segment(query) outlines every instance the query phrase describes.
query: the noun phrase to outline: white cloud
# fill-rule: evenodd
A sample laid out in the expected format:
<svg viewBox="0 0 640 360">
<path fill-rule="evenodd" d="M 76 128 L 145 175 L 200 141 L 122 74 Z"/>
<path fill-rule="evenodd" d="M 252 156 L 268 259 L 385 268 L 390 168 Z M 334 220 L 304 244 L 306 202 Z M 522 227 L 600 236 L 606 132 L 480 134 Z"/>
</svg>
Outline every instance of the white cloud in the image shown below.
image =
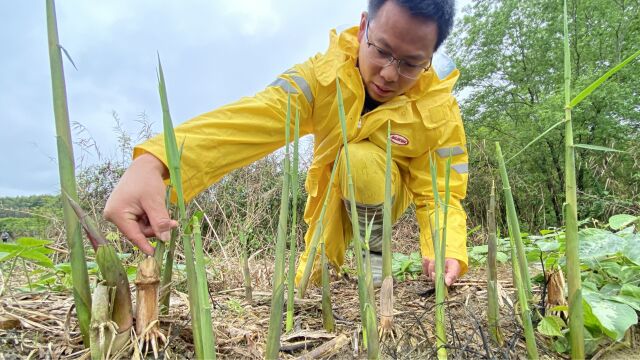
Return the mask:
<svg viewBox="0 0 640 360">
<path fill-rule="evenodd" d="M 252 36 L 260 35 L 267 36 L 279 31 L 281 24 L 281 13 L 276 12 L 274 8 L 271 0 L 236 0 L 222 3 L 222 11 L 224 15 L 234 17 L 233 22 L 239 26 L 241 33 L 245 35 Z"/>
</svg>

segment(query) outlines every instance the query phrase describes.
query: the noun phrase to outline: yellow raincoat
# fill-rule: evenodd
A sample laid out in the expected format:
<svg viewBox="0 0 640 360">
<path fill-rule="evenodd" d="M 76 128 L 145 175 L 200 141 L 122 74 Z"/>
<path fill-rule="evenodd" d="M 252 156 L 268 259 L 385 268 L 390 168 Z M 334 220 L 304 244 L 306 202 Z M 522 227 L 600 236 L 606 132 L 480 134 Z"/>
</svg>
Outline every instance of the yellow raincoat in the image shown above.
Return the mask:
<svg viewBox="0 0 640 360">
<path fill-rule="evenodd" d="M 420 229 L 420 246 L 423 257 L 434 258 L 430 226 L 433 204 L 432 186 L 429 170 L 429 158 L 432 154 L 438 165 L 439 190 L 443 195 L 445 166 L 449 154 L 453 156 L 450 184 L 451 196 L 448 220 L 446 257 L 459 259 L 463 274 L 467 269 L 466 230 L 466 215 L 459 202 L 466 196 L 468 174 L 466 140 L 458 106 L 451 92 L 460 72 L 456 69 L 444 79 L 439 79 L 432 68 L 406 93 L 361 116 L 365 98 L 364 86 L 356 65 L 359 44 L 357 40 L 358 27 L 354 27 L 339 34 L 332 30 L 330 46 L 326 53 L 317 55 L 285 72 L 263 91 L 189 120 L 176 128 L 176 136 L 179 144 L 183 143 L 182 164 L 183 187 L 187 201 L 231 171 L 254 162 L 283 146 L 288 92 L 292 94 L 292 103 L 300 109 L 300 135 L 314 134 L 314 158 L 307 175 L 306 186 L 309 195 L 305 210 L 304 219 L 310 226 L 304 241 L 310 243 L 327 189 L 333 162 L 342 142 L 336 95 L 336 77 L 340 79 L 347 122 L 347 136 L 350 143 L 369 141 L 385 150 L 387 121 L 391 121 L 392 132 L 400 140 L 394 142 L 392 152 L 403 182 L 403 194 L 396 198 L 404 203 L 395 207 L 394 219 L 398 217 L 412 199 L 416 207 L 416 214 Z M 325 240 L 327 257 L 335 267 L 344 263 L 344 254 L 351 237 L 351 230 L 339 186 L 334 182 L 325 219 L 323 236 Z M 162 136 L 158 136 L 134 148 L 134 158 L 147 151 L 167 164 Z M 301 256 L 298 268 L 298 281 L 306 261 L 306 253 Z"/>
</svg>

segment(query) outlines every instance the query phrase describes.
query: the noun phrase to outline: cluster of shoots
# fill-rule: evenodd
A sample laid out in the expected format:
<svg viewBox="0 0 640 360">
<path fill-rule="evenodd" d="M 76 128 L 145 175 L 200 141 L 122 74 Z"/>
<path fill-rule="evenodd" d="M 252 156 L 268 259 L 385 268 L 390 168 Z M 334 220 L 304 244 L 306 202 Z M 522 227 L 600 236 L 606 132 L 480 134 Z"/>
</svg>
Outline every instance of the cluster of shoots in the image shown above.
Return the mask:
<svg viewBox="0 0 640 360">
<path fill-rule="evenodd" d="M 86 347 L 90 347 L 92 359 L 105 359 L 111 356 L 121 356 L 131 342 L 130 333 L 134 323 L 132 300 L 126 272 L 112 244 L 106 239 L 90 216 L 79 206 L 75 180 L 74 163 L 62 59 L 62 48 L 59 44 L 54 0 L 47 0 L 46 5 L 54 109 L 56 124 L 60 174 L 64 208 L 64 217 L 68 245 L 70 250 L 75 304 L 83 340 Z M 180 179 L 180 158 L 170 117 L 162 69 L 159 65 L 159 88 L 162 105 L 166 147 L 172 186 L 177 195 L 181 228 L 186 230 L 182 236 L 185 252 L 189 290 L 190 308 L 194 325 L 193 330 L 197 358 L 215 358 L 215 340 L 211 322 L 211 308 L 209 303 L 199 218 L 187 219 Z M 160 282 L 161 264 L 165 254 L 165 245 L 160 241 L 154 257 L 145 257 L 139 265 L 135 283 L 137 288 L 135 325 L 136 335 L 139 340 L 138 349 L 151 349 L 157 359 L 159 346 L 166 342 L 166 338 L 159 328 L 158 320 L 160 304 Z M 95 257 L 103 279 L 96 287 L 91 297 L 80 224 L 84 229 L 95 252 Z M 173 231 L 167 255 L 163 281 L 165 292 L 162 301 L 167 311 L 169 304 L 169 289 L 177 231 Z"/>
<path fill-rule="evenodd" d="M 360 235 L 358 216 L 353 179 L 351 173 L 351 168 L 349 155 L 345 113 L 340 82 L 336 78 L 336 83 L 338 102 L 338 110 L 342 131 L 343 146 L 346 162 L 348 194 L 348 199 L 351 207 L 352 241 L 356 263 L 356 267 L 358 283 L 358 294 L 359 300 L 361 321 L 363 322 L 363 332 L 366 338 L 366 343 L 368 358 L 380 358 L 376 313 L 373 307 L 372 296 L 370 292 L 372 281 L 370 272 L 366 273 L 364 268 L 362 252 L 364 245 Z"/>
</svg>

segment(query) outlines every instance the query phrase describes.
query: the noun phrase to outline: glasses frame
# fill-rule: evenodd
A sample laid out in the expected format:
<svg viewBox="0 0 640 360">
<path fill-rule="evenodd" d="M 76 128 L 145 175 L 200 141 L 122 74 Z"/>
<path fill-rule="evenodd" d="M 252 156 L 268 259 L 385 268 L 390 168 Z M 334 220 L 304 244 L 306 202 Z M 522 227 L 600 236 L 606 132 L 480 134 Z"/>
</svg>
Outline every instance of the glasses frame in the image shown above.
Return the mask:
<svg viewBox="0 0 640 360">
<path fill-rule="evenodd" d="M 394 63 L 395 61 L 396 65 L 395 68 L 399 75 L 409 79 L 413 79 L 414 80 L 420 78 L 421 75 L 426 72 L 431 68 L 432 64 L 432 58 L 429 59 L 428 65 L 424 66 L 417 65 L 410 63 L 403 59 L 396 58 L 392 53 L 385 49 L 378 46 L 369 40 L 368 33 L 370 23 L 368 19 L 367 21 L 365 31 L 365 37 L 366 43 L 368 48 L 374 47 L 381 55 L 385 55 L 388 61 L 388 63 L 384 65 L 380 64 L 381 66 L 386 67 Z M 401 64 L 400 63 L 422 68 L 423 71 L 419 72 L 416 76 L 409 76 L 403 73 L 400 68 Z"/>
</svg>

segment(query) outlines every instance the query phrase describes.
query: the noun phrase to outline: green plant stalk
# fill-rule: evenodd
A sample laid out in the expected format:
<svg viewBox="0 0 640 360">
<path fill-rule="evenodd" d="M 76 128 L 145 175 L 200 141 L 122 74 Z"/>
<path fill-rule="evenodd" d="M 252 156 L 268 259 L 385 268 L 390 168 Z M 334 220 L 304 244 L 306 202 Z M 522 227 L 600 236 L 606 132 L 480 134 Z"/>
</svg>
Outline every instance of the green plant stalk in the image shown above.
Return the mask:
<svg viewBox="0 0 640 360">
<path fill-rule="evenodd" d="M 162 265 L 164 257 L 166 250 L 166 245 L 164 241 L 157 239 L 156 244 L 155 252 L 154 253 L 154 257 L 159 268 L 159 274 L 162 274 Z M 166 201 L 165 205 L 169 212 L 170 204 L 171 186 L 167 186 L 165 196 Z"/>
<path fill-rule="evenodd" d="M 496 222 L 495 210 L 496 206 L 495 193 L 495 182 L 492 183 L 489 208 L 487 213 L 488 227 L 488 256 L 487 260 L 488 272 L 488 319 L 489 331 L 493 341 L 498 345 L 502 347 L 504 340 L 501 329 L 499 325 L 499 315 L 497 271 L 497 245 Z"/>
<path fill-rule="evenodd" d="M 573 144 L 573 134 L 570 103 L 571 83 L 571 67 L 568 28 L 567 5 L 565 0 L 563 9 L 564 29 L 564 79 L 565 101 L 565 190 L 566 194 L 565 207 L 565 222 L 566 228 L 565 233 L 567 265 L 569 320 L 571 351 L 572 358 L 580 359 L 585 357 L 584 340 L 583 309 L 581 287 L 580 261 L 578 252 L 579 246 L 577 212 L 576 180 L 575 171 L 575 156 Z"/>
<path fill-rule="evenodd" d="M 525 286 L 527 298 L 530 302 L 532 295 L 532 287 L 528 271 L 528 263 L 526 258 L 518 220 L 512 193 L 507 173 L 504 158 L 499 143 L 496 141 L 496 151 L 499 165 L 499 169 L 502 182 L 507 214 L 508 226 L 509 226 L 515 241 L 516 254 L 520 265 L 520 275 Z"/>
<path fill-rule="evenodd" d="M 521 269 L 515 248 L 515 242 L 514 237 L 510 234 L 511 255 L 513 267 L 513 274 L 517 290 L 518 298 L 518 303 L 520 310 L 521 319 L 524 331 L 528 359 L 538 359 L 539 357 L 536 343 L 534 330 L 531 319 L 531 312 L 526 295 L 526 290 L 521 277 Z"/>
<path fill-rule="evenodd" d="M 353 247 L 356 260 L 356 268 L 358 276 L 358 290 L 361 318 L 364 328 L 366 329 L 367 347 L 368 358 L 372 359 L 376 359 L 380 358 L 379 344 L 377 334 L 377 327 L 375 315 L 371 316 L 371 307 L 369 303 L 370 295 L 369 297 L 364 268 L 362 262 L 362 242 L 360 238 L 360 233 L 357 208 L 356 207 L 355 194 L 353 181 L 351 173 L 348 145 L 345 111 L 339 79 L 336 79 L 336 83 L 338 103 L 338 111 L 340 119 L 342 131 L 343 145 L 346 160 L 348 191 L 351 209 L 351 216 L 353 243 Z"/>
<path fill-rule="evenodd" d="M 182 228 L 188 228 L 189 220 L 186 215 L 186 211 L 182 186 L 180 166 L 180 159 L 174 130 L 170 114 L 165 82 L 161 63 L 158 56 L 158 70 L 159 90 L 163 113 L 163 124 L 165 148 L 170 176 L 171 185 L 176 192 L 179 215 L 179 222 Z M 194 345 L 197 358 L 203 358 L 205 344 L 213 344 L 213 342 L 204 342 L 202 335 L 202 319 L 200 319 L 198 310 L 200 307 L 197 289 L 198 284 L 196 276 L 195 264 L 193 250 L 191 242 L 191 234 L 186 232 L 182 236 L 185 259 L 185 264 L 187 275 L 188 288 L 190 311 L 192 316 Z"/>
<path fill-rule="evenodd" d="M 279 356 L 281 331 L 282 331 L 282 322 L 284 295 L 284 283 L 285 251 L 286 243 L 287 225 L 289 214 L 290 160 L 289 150 L 291 106 L 289 96 L 287 107 L 285 131 L 285 149 L 284 170 L 282 190 L 279 220 L 277 234 L 275 265 L 273 280 L 273 288 L 269 327 L 267 339 L 265 358 L 270 359 L 277 359 Z"/>
<path fill-rule="evenodd" d="M 76 185 L 74 160 L 68 113 L 66 89 L 61 50 L 59 41 L 54 0 L 46 0 L 48 43 L 54 111 L 56 125 L 58 161 L 61 187 L 62 191 L 77 201 L 78 197 Z M 81 232 L 79 223 L 68 202 L 63 199 L 63 213 L 65 228 L 67 236 L 67 245 L 70 251 L 72 273 L 73 293 L 80 329 L 85 347 L 90 347 L 91 296 L 90 292 L 89 281 Z"/>
<path fill-rule="evenodd" d="M 296 111 L 294 130 L 293 159 L 291 174 L 291 184 L 290 184 L 292 196 L 292 221 L 290 239 L 290 251 L 288 273 L 288 282 L 287 291 L 288 289 L 287 306 L 286 332 L 290 332 L 293 328 L 294 306 L 295 272 L 295 268 L 297 253 L 297 209 L 298 187 L 299 155 L 299 110 Z"/>
<path fill-rule="evenodd" d="M 527 270 L 528 268 L 526 257 L 523 262 L 524 254 L 520 233 L 519 225 L 510 186 L 503 155 L 499 143 L 496 141 L 496 152 L 500 170 L 503 186 L 507 212 L 507 220 L 510 234 L 510 238 L 512 249 L 512 257 L 514 277 L 518 293 L 518 300 L 521 312 L 521 317 L 524 330 L 528 357 L 530 359 L 538 359 L 539 355 L 537 349 L 534 332 L 531 320 L 531 311 L 529 307 L 529 303 L 531 292 L 527 289 L 526 282 L 530 287 L 530 282 Z M 522 258 L 520 251 L 518 250 L 522 250 Z"/>
<path fill-rule="evenodd" d="M 383 266 L 382 269 L 383 278 L 392 277 L 392 248 L 391 244 L 392 232 L 392 220 L 391 216 L 392 206 L 392 187 L 391 170 L 392 156 L 390 135 L 391 133 L 391 122 L 388 120 L 386 152 L 385 187 L 385 195 L 383 207 L 383 222 L 382 245 Z"/>
<path fill-rule="evenodd" d="M 245 299 L 249 304 L 253 304 L 252 291 L 252 287 L 251 276 L 248 264 L 248 247 L 247 243 L 246 234 L 243 229 L 240 233 L 240 238 L 242 250 L 241 251 L 241 265 L 243 273 L 244 284 L 245 290 Z"/>
<path fill-rule="evenodd" d="M 323 223 L 328 201 L 330 197 L 331 189 L 334 179 L 339 157 L 339 151 L 334 160 L 329 183 L 323 202 L 323 206 L 319 217 L 316 224 L 317 224 L 311 241 L 308 255 L 302 277 L 298 285 L 298 297 L 303 298 L 305 294 L 315 260 L 315 257 L 317 250 L 319 240 L 323 232 L 324 227 Z"/>
<path fill-rule="evenodd" d="M 27 266 L 25 261 L 23 257 L 22 259 L 24 274 L 27 279 L 29 290 L 29 291 L 33 291 L 32 284 Z"/>
<path fill-rule="evenodd" d="M 201 322 L 201 330 L 203 342 L 203 359 L 216 359 L 215 342 L 215 334 L 213 330 L 211 311 L 211 306 L 209 299 L 208 282 L 206 276 L 206 271 L 200 226 L 201 225 L 199 216 L 192 216 L 192 224 L 195 261 L 195 266 L 197 285 L 197 291 L 199 307 L 198 309 Z"/>
<path fill-rule="evenodd" d="M 364 266 L 366 283 L 368 291 L 369 299 L 368 303 L 375 313 L 375 295 L 373 283 L 370 251 L 369 242 L 373 226 L 375 214 L 374 213 L 370 222 L 366 221 L 365 235 L 363 244 L 365 259 Z"/>
<path fill-rule="evenodd" d="M 178 234 L 178 229 L 172 229 L 168 249 L 166 255 L 162 273 L 161 288 L 161 293 L 159 301 L 161 306 L 161 310 L 160 310 L 163 315 L 169 314 L 171 289 L 170 289 L 172 278 L 174 256 L 176 245 L 176 241 Z"/>
<path fill-rule="evenodd" d="M 382 256 L 383 260 L 382 265 L 382 276 L 383 282 L 380 291 L 380 325 L 383 336 L 387 332 L 393 331 L 394 323 L 393 311 L 394 295 L 394 288 L 392 272 L 392 246 L 391 242 L 392 238 L 392 174 L 391 169 L 392 161 L 391 142 L 390 138 L 391 134 L 391 122 L 388 120 L 387 127 L 386 154 L 385 183 L 385 196 L 383 206 Z"/>
<path fill-rule="evenodd" d="M 447 354 L 446 345 L 447 343 L 445 321 L 445 306 L 446 290 L 444 278 L 446 247 L 446 224 L 443 224 L 443 230 L 440 229 L 439 218 L 440 209 L 441 205 L 437 179 L 437 166 L 435 161 L 430 156 L 430 171 L 432 183 L 432 190 L 434 198 L 434 228 L 432 231 L 433 244 L 435 256 L 435 298 L 436 305 L 435 316 L 437 359 L 447 359 Z M 450 170 L 450 165 L 451 157 L 448 158 L 447 165 L 447 170 Z M 445 188 L 448 188 L 448 177 L 445 181 Z M 445 196 L 448 203 L 447 193 Z M 446 208 L 446 204 L 442 206 Z"/>
<path fill-rule="evenodd" d="M 326 332 L 334 332 L 335 328 L 335 320 L 332 311 L 331 297 L 331 293 L 329 277 L 329 270 L 326 257 L 325 250 L 325 246 L 324 241 L 320 244 L 321 249 L 322 285 L 322 308 L 323 326 Z"/>
</svg>

